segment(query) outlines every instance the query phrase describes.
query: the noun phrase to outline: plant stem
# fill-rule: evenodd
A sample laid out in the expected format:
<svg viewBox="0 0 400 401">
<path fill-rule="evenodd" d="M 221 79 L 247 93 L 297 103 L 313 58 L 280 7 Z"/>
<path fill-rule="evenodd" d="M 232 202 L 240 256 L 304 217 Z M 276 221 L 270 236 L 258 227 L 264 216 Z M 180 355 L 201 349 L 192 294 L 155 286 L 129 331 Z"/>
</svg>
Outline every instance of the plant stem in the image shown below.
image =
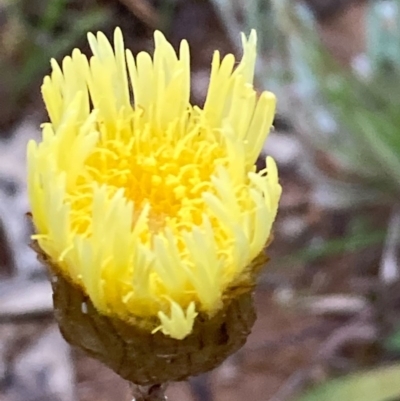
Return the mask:
<svg viewBox="0 0 400 401">
<path fill-rule="evenodd" d="M 138 385 L 131 383 L 131 388 L 133 397 L 134 397 L 132 401 L 166 401 L 167 399 L 165 392 L 168 383 L 161 384 L 147 385 Z"/>
</svg>

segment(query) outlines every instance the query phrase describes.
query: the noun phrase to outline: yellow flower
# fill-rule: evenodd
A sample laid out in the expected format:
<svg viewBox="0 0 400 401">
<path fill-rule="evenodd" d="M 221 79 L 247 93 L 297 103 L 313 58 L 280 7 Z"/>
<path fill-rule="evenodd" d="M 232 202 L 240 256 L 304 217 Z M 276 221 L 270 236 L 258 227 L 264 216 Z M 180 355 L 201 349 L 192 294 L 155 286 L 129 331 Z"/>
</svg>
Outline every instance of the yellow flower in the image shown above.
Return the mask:
<svg viewBox="0 0 400 401">
<path fill-rule="evenodd" d="M 221 59 L 219 52 L 214 54 L 207 98 L 203 108 L 190 105 L 190 60 L 188 43 L 182 40 L 178 57 L 161 32 L 154 32 L 155 49 L 153 58 L 144 51 L 135 57 L 124 47 L 121 29 L 115 29 L 113 48 L 103 33 L 87 35 L 93 55 L 90 60 L 77 49 L 59 65 L 52 59 L 52 73 L 44 79 L 42 91 L 50 119 L 43 127 L 42 143 L 30 142 L 28 148 L 28 185 L 33 219 L 37 232 L 34 237 L 42 250 L 61 274 L 85 292 L 100 313 L 120 318 L 154 332 L 160 330 L 166 335 L 180 340 L 189 335 L 198 314 L 211 317 L 221 309 L 228 290 L 245 281 L 251 263 L 264 248 L 276 215 L 281 190 L 274 161 L 268 157 L 266 170 L 256 173 L 254 165 L 273 121 L 276 97 L 268 91 L 258 96 L 252 85 L 256 56 L 256 32 L 252 32 L 247 40 L 243 35 L 243 58 L 236 68 L 234 56 L 230 54 Z"/>
</svg>

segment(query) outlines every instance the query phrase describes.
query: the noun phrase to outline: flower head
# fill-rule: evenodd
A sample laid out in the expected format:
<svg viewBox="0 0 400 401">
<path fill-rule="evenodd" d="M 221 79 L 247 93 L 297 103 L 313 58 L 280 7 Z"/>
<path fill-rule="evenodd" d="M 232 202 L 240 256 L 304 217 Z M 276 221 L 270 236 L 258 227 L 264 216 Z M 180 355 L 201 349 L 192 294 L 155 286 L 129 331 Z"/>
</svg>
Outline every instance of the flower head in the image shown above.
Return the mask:
<svg viewBox="0 0 400 401">
<path fill-rule="evenodd" d="M 89 59 L 77 49 L 59 65 L 52 59 L 52 73 L 44 79 L 42 91 L 51 122 L 43 124 L 43 139 L 41 143 L 30 142 L 28 149 L 28 187 L 38 245 L 59 273 L 84 292 L 101 314 L 118 318 L 153 333 L 160 331 L 165 335 L 180 340 L 190 334 L 198 315 L 211 318 L 220 311 L 231 289 L 245 284 L 252 274 L 251 263 L 264 248 L 276 215 L 281 190 L 274 161 L 268 157 L 266 170 L 256 173 L 254 165 L 272 124 L 276 99 L 269 91 L 257 96 L 252 84 L 256 55 L 256 35 L 254 30 L 247 39 L 243 36 L 243 58 L 235 68 L 235 56 L 214 54 L 208 93 L 203 109 L 190 104 L 190 61 L 188 43 L 182 40 L 178 55 L 160 32 L 156 32 L 154 57 L 143 51 L 135 57 L 124 46 L 121 31 L 116 28 L 113 47 L 102 33 L 87 36 L 94 56 Z"/>
</svg>

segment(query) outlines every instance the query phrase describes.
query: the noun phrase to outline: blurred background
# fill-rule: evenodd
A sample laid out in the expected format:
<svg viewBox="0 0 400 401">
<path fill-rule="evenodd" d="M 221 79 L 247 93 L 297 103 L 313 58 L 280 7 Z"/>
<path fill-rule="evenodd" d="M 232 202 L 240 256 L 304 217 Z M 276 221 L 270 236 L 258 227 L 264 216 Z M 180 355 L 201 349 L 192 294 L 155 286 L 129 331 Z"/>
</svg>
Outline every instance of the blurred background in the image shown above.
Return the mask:
<svg viewBox="0 0 400 401">
<path fill-rule="evenodd" d="M 271 260 L 260 279 L 255 298 L 258 312 L 258 319 L 246 346 L 213 372 L 186 382 L 171 384 L 168 393 L 170 401 L 318 401 L 394 401 L 400 399 L 400 287 L 399 282 L 400 200 L 400 1 L 320 0 L 0 0 L 0 401 L 130 401 L 127 384 L 101 364 L 70 348 L 62 339 L 52 316 L 51 290 L 44 271 L 28 246 L 32 228 L 26 214 L 29 210 L 25 185 L 25 147 L 29 138 L 40 138 L 40 123 L 47 120 L 40 94 L 40 85 L 44 75 L 48 73 L 50 57 L 60 60 L 76 46 L 87 52 L 86 31 L 102 29 L 109 37 L 117 24 L 123 29 L 127 46 L 135 52 L 152 49 L 153 29 L 161 29 L 175 46 L 185 37 L 190 43 L 192 58 L 192 102 L 201 105 L 206 95 L 212 53 L 215 49 L 240 56 L 240 33 L 256 28 L 259 39 L 259 55 L 255 80 L 257 90 L 273 90 L 279 98 L 275 128 L 264 146 L 264 152 L 276 158 L 284 191 L 270 251 Z M 258 167 L 263 168 L 265 155 L 258 160 Z"/>
</svg>

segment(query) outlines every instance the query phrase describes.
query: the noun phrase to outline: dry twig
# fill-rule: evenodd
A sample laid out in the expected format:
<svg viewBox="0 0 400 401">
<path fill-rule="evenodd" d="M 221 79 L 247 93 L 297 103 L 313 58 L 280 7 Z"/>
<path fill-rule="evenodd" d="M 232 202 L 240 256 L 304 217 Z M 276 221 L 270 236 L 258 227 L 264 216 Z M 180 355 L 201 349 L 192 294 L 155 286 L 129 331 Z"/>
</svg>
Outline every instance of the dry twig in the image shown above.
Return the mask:
<svg viewBox="0 0 400 401">
<path fill-rule="evenodd" d="M 160 18 L 158 14 L 152 5 L 146 0 L 119 0 L 123 4 L 138 18 L 151 28 L 154 29 L 158 28 L 160 24 Z"/>
<path fill-rule="evenodd" d="M 285 401 L 291 398 L 295 394 L 302 390 L 305 386 L 311 382 L 316 372 L 321 371 L 343 348 L 346 344 L 357 342 L 372 342 L 377 339 L 378 333 L 377 329 L 372 322 L 372 314 L 370 309 L 368 309 L 358 315 L 351 321 L 347 324 L 336 329 L 323 343 L 316 354 L 310 366 L 304 369 L 300 369 L 293 373 L 279 389 L 269 401 Z"/>
</svg>

